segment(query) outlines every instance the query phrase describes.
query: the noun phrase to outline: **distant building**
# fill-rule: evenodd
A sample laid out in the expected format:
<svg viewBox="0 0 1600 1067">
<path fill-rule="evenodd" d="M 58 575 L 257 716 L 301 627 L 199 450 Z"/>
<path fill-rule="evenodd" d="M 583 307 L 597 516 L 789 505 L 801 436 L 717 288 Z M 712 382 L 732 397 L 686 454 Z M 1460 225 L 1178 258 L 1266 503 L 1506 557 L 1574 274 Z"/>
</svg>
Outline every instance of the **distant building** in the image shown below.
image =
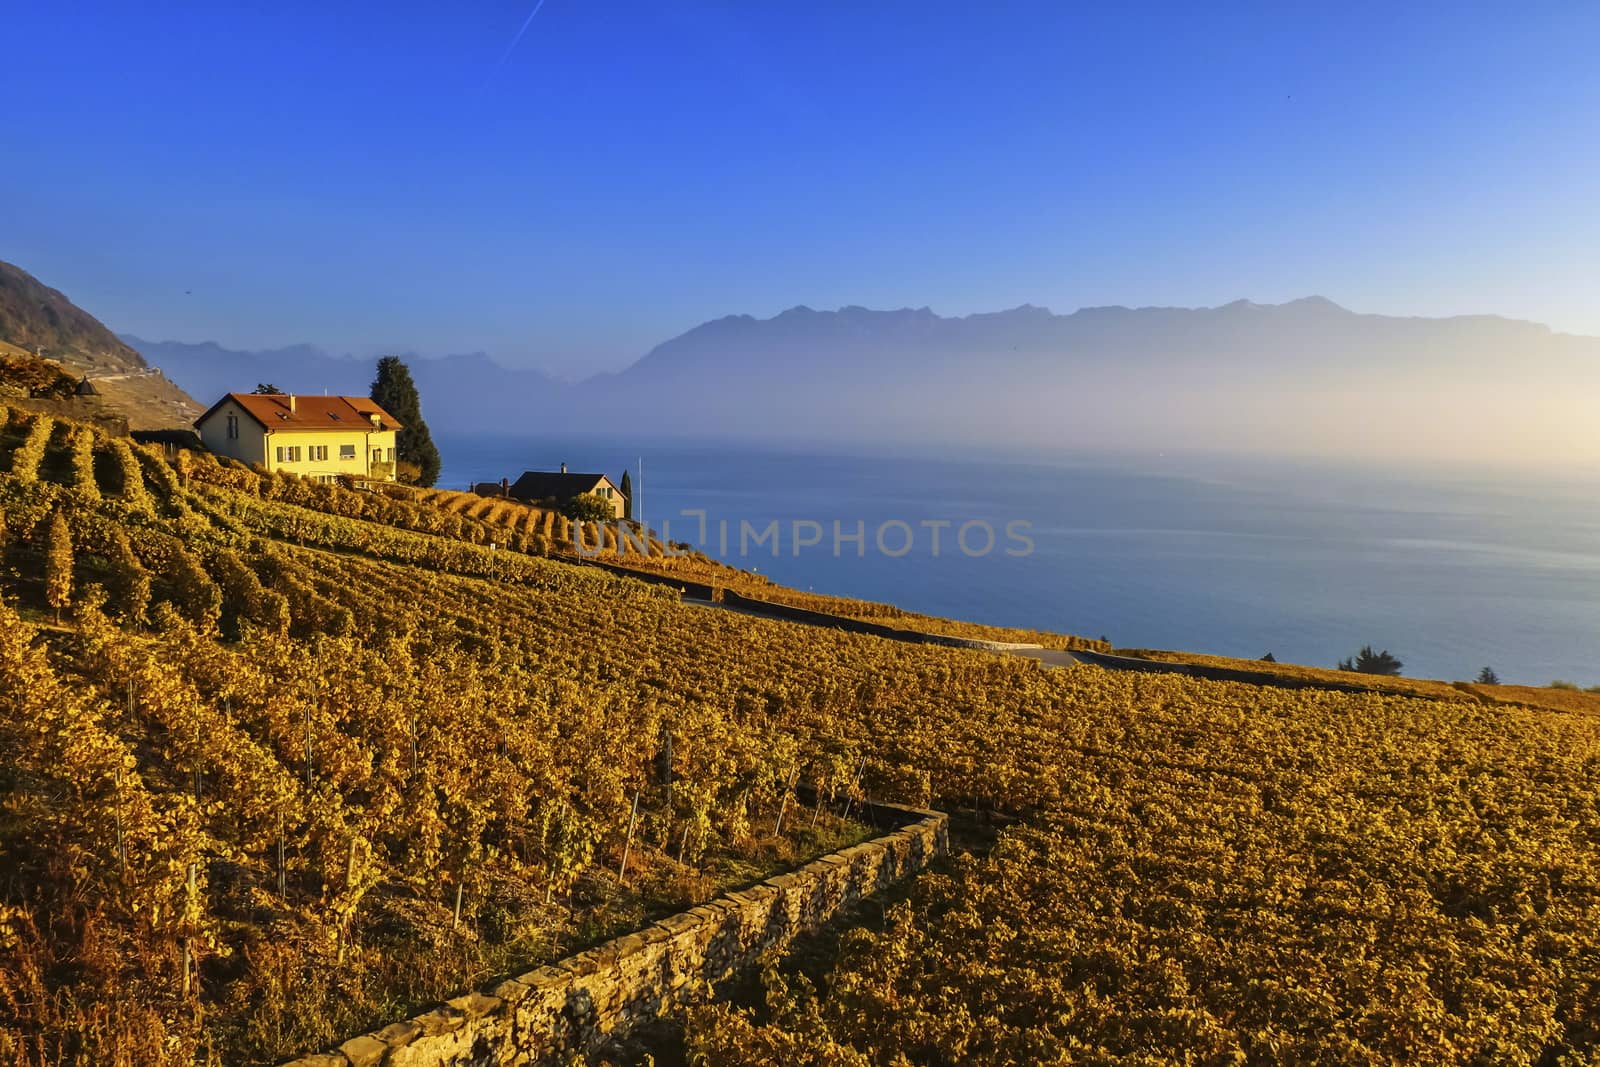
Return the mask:
<svg viewBox="0 0 1600 1067">
<path fill-rule="evenodd" d="M 544 472 L 528 471 L 508 486 L 490 484 L 496 492 L 531 504 L 543 504 L 558 508 L 580 495 L 592 494 L 609 502 L 615 518 L 623 518 L 626 510 L 625 498 L 620 489 L 604 474 L 569 473 L 563 463 L 559 472 Z"/>
<path fill-rule="evenodd" d="M 98 389 L 90 380 L 87 376 L 84 376 L 75 388 L 75 394 L 78 396 L 96 396 L 100 395 Z"/>
<path fill-rule="evenodd" d="M 403 428 L 397 419 L 366 397 L 228 393 L 193 423 L 207 449 L 271 471 L 285 471 L 330 483 L 343 475 L 376 480 L 395 480 L 396 431 Z"/>
</svg>

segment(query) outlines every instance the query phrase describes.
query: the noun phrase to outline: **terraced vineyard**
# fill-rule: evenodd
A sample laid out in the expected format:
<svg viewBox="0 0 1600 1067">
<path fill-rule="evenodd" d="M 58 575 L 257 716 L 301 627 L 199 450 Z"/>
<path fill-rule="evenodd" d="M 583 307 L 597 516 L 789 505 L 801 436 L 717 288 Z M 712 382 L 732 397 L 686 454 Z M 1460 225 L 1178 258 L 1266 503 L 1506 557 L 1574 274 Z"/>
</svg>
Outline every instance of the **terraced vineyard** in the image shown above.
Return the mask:
<svg viewBox="0 0 1600 1067">
<path fill-rule="evenodd" d="M 266 1063 L 334 1041 L 817 848 L 852 832 L 823 806 L 775 825 L 790 782 L 1011 820 L 995 849 L 920 879 L 885 918 L 846 935 L 837 956 L 775 969 L 767 1008 L 714 1007 L 689 1018 L 685 1051 L 708 1063 L 1369 1062 L 1590 1062 L 1596 1052 L 1600 919 L 1600 721 L 1546 710 L 1037 667 L 991 654 L 904 644 L 679 605 L 673 592 L 489 543 L 510 520 L 445 512 L 428 505 L 178 462 L 50 420 L 17 415 L 0 428 L 0 743 L 8 758 L 0 782 L 0 1061 L 23 1063 Z"/>
</svg>

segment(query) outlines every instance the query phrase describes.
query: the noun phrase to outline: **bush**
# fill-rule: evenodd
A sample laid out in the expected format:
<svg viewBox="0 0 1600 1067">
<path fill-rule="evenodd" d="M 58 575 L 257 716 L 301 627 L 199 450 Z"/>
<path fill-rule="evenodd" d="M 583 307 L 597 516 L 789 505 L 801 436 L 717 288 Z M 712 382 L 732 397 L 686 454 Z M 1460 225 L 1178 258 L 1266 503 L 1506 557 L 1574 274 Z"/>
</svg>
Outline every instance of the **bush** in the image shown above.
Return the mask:
<svg viewBox="0 0 1600 1067">
<path fill-rule="evenodd" d="M 585 493 L 572 498 L 561 505 L 560 512 L 570 520 L 584 522 L 611 522 L 615 517 L 611 502 L 595 494 Z"/>
</svg>

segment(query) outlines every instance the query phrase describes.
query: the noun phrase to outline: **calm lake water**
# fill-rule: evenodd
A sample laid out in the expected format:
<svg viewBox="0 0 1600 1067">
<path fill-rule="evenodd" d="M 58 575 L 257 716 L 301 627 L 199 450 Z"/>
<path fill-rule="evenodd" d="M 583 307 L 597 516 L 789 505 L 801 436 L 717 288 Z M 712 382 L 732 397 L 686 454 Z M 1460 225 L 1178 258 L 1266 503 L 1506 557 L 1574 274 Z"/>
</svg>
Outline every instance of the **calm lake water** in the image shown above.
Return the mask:
<svg viewBox="0 0 1600 1067">
<path fill-rule="evenodd" d="M 1118 646 L 1176 648 L 1253 658 L 1271 650 L 1280 660 L 1328 666 L 1367 643 L 1399 655 L 1408 675 L 1461 679 L 1491 664 L 1504 682 L 1543 685 L 1556 678 L 1600 684 L 1600 479 L 1530 482 L 1453 472 L 1374 473 L 1325 465 L 1266 464 L 1187 458 L 1114 459 L 855 454 L 819 449 L 756 448 L 732 445 L 529 438 L 440 439 L 445 489 L 568 463 L 573 471 L 631 472 L 642 490 L 643 519 L 675 540 L 701 542 L 700 510 L 705 512 L 705 551 L 794 587 L 895 603 L 907 609 L 983 622 L 1109 637 Z"/>
</svg>

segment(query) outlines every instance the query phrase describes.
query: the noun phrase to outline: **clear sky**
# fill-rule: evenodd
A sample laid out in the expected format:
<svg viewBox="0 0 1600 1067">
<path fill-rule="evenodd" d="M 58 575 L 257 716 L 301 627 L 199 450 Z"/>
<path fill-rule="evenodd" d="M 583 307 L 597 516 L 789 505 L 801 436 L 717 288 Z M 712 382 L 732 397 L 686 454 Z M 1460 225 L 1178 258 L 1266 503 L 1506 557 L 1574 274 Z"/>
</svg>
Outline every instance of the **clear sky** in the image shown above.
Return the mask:
<svg viewBox="0 0 1600 1067">
<path fill-rule="evenodd" d="M 55 285 L 120 331 L 254 348 L 309 341 L 340 351 L 488 352 L 503 362 L 574 374 L 622 366 L 675 333 L 724 313 L 772 314 L 791 305 L 929 306 L 946 315 L 1008 307 L 1273 302 L 1317 292 L 1357 310 L 1404 314 L 1499 313 L 1600 335 L 1600 4 L 1118 4 L 1024 3 L 543 0 L 465 3 L 88 3 L 0 0 L 5 96 L 0 131 L 0 255 Z"/>
</svg>

